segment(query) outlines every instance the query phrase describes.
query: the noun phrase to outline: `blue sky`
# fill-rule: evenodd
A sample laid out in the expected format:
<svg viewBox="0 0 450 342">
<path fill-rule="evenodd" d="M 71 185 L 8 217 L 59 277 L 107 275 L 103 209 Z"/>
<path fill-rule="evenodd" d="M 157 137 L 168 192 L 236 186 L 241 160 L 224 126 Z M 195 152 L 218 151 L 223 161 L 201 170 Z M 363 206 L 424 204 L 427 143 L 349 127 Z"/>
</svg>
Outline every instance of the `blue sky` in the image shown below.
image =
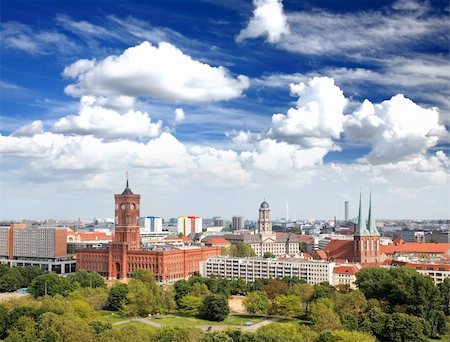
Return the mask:
<svg viewBox="0 0 450 342">
<path fill-rule="evenodd" d="M 449 13 L 448 1 L 302 1 L 298 0 L 210 1 L 15 1 L 1 2 L 1 106 L 0 110 L 1 192 L 7 198 L 0 211 L 0 219 L 103 217 L 112 217 L 112 195 L 122 190 L 126 169 L 134 192 L 142 193 L 142 214 L 172 217 L 187 214 L 230 217 L 239 214 L 255 219 L 259 202 L 266 197 L 276 218 L 284 216 L 287 201 L 292 215 L 303 219 L 343 217 L 343 202 L 349 200 L 356 215 L 356 200 L 361 187 L 365 198 L 372 186 L 378 218 L 449 218 L 448 161 L 450 116 Z"/>
</svg>

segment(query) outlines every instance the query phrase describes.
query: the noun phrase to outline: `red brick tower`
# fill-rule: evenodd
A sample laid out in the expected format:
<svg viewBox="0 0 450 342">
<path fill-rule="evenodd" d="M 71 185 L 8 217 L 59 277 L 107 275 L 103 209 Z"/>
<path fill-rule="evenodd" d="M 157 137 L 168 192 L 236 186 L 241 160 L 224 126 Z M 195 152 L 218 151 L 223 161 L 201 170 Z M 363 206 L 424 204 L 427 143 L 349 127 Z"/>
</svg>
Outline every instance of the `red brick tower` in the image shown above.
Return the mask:
<svg viewBox="0 0 450 342">
<path fill-rule="evenodd" d="M 140 250 L 140 228 L 138 222 L 140 211 L 139 207 L 140 203 L 140 195 L 135 194 L 130 190 L 127 179 L 126 187 L 122 194 L 115 194 L 115 232 L 114 239 L 109 246 L 109 264 L 108 275 L 110 279 L 119 278 L 125 279 L 128 277 L 127 256 L 128 251 Z"/>
</svg>

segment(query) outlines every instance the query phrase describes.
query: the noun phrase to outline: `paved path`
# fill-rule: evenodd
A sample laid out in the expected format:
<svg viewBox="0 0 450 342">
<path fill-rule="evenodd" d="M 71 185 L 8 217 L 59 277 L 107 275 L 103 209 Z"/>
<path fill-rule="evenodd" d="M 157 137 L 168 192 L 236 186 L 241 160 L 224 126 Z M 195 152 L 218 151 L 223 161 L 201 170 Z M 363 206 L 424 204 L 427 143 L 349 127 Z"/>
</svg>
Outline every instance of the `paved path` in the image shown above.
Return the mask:
<svg viewBox="0 0 450 342">
<path fill-rule="evenodd" d="M 113 323 L 112 325 L 119 325 L 131 322 L 139 322 L 148 325 L 158 328 L 164 327 L 163 326 L 163 325 L 150 320 L 145 318 L 132 318 L 134 319 L 130 319 Z"/>
<path fill-rule="evenodd" d="M 196 326 L 198 327 L 204 331 L 212 331 L 210 332 L 219 331 L 223 331 L 230 328 L 239 329 L 243 331 L 250 332 L 254 332 L 261 327 L 277 321 L 280 320 L 277 318 L 269 318 L 250 326 L 240 325 L 204 325 Z"/>
<path fill-rule="evenodd" d="M 206 332 L 209 331 L 213 332 L 218 331 L 223 331 L 229 328 L 239 329 L 243 331 L 250 332 L 254 332 L 261 327 L 280 320 L 277 318 L 269 318 L 250 326 L 228 325 L 203 325 L 195 326 Z M 140 322 L 144 324 L 159 328 L 163 327 L 163 325 L 152 320 L 145 318 L 135 318 L 113 323 L 112 325 L 117 325 L 124 324 L 130 322 Z"/>
<path fill-rule="evenodd" d="M 269 318 L 251 326 L 246 326 L 241 330 L 249 332 L 254 332 L 261 327 L 277 321 L 280 319 L 278 318 Z"/>
</svg>

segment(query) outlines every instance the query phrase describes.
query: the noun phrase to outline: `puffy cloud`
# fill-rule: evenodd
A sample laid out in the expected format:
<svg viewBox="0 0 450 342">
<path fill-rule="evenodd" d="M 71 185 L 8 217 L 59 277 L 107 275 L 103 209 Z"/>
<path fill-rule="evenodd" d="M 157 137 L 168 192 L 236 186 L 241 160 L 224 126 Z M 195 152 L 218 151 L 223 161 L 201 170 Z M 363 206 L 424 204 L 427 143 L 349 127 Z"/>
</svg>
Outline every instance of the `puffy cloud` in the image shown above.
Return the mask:
<svg viewBox="0 0 450 342">
<path fill-rule="evenodd" d="M 34 136 L 32 135 L 43 133 L 43 122 L 40 120 L 36 120 L 31 123 L 27 125 L 23 126 L 17 130 L 11 135 L 15 136 Z"/>
<path fill-rule="evenodd" d="M 248 169 L 255 168 L 259 170 L 270 171 L 277 171 L 298 170 L 316 165 L 320 165 L 324 156 L 328 153 L 328 149 L 320 147 L 316 147 L 307 149 L 303 149 L 297 146 L 289 144 L 285 142 L 278 142 L 272 139 L 266 139 L 259 141 L 255 150 L 251 151 L 243 151 L 241 154 L 241 159 Z"/>
<path fill-rule="evenodd" d="M 112 138 L 155 137 L 161 134 L 162 122 L 152 123 L 148 114 L 143 112 L 131 110 L 122 115 L 116 111 L 99 106 L 96 98 L 92 96 L 84 96 L 81 100 L 81 107 L 78 115 L 72 115 L 61 118 L 53 125 L 53 130 L 58 133 L 66 133 L 82 135 L 92 135 L 107 138 Z M 104 100 L 100 98 L 100 103 Z"/>
<path fill-rule="evenodd" d="M 334 146 L 333 139 L 339 139 L 340 135 L 343 130 L 344 115 L 343 111 L 347 103 L 347 101 L 341 89 L 334 84 L 334 79 L 325 77 L 315 77 L 307 83 L 291 84 L 291 94 L 299 96 L 297 103 L 297 108 L 290 108 L 286 114 L 275 114 L 272 118 L 272 125 L 268 133 L 269 136 L 279 140 L 288 141 L 306 147 L 322 147 L 331 148 Z"/>
<path fill-rule="evenodd" d="M 185 113 L 183 109 L 181 108 L 176 108 L 174 112 L 174 116 L 175 122 L 180 122 L 184 120 L 185 118 Z"/>
<path fill-rule="evenodd" d="M 366 157 L 368 161 L 375 164 L 396 162 L 411 159 L 427 152 L 429 148 L 436 145 L 440 137 L 446 133 L 445 128 L 439 124 L 439 115 L 436 108 L 427 109 L 418 105 L 411 100 L 400 94 L 378 104 L 373 104 L 367 100 L 351 115 L 347 116 L 345 124 L 345 131 L 348 138 L 355 140 L 369 143 L 372 148 L 370 152 Z"/>
<path fill-rule="evenodd" d="M 110 56 L 100 61 L 90 60 L 80 60 L 65 68 L 64 75 L 76 79 L 76 83 L 68 85 L 65 90 L 67 94 L 75 96 L 89 95 L 108 96 L 115 96 L 122 95 L 135 97 L 142 96 L 148 96 L 156 99 L 192 103 L 227 100 L 241 96 L 243 91 L 249 87 L 249 81 L 246 76 L 240 75 L 236 78 L 232 77 L 227 69 L 223 67 L 213 67 L 195 60 L 178 49 L 173 44 L 162 42 L 156 47 L 146 41 L 139 45 L 128 49 L 120 56 Z"/>
<path fill-rule="evenodd" d="M 253 16 L 250 20 L 246 28 L 242 30 L 236 38 L 236 42 L 241 42 L 246 39 L 259 37 L 260 36 L 266 35 L 269 42 L 274 43 L 280 40 L 281 36 L 289 32 L 289 27 L 283 9 L 282 0 L 254 0 L 253 3 L 255 7 L 253 12 Z"/>
</svg>

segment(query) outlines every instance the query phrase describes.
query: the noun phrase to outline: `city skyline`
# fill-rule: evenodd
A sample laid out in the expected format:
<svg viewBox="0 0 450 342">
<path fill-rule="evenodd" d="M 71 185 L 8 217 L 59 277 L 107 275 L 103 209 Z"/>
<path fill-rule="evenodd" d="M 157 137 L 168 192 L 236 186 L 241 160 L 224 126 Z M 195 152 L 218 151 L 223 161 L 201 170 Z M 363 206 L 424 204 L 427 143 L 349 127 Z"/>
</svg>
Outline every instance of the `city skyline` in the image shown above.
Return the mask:
<svg viewBox="0 0 450 342">
<path fill-rule="evenodd" d="M 374 217 L 388 219 L 449 219 L 448 160 L 450 121 L 448 3 L 440 1 L 367 1 L 351 5 L 334 1 L 293 1 L 283 0 L 228 1 L 224 5 L 210 1 L 176 1 L 143 3 L 130 1 L 59 2 L 40 0 L 31 3 L 20 1 L 2 3 L 1 93 L 0 130 L 2 220 L 91 217 L 112 217 L 111 196 L 122 189 L 127 171 L 132 189 L 142 195 L 142 217 L 151 214 L 167 218 L 190 214 L 204 217 L 241 215 L 249 219 L 256 217 L 258 204 L 266 197 L 274 217 L 284 217 L 289 202 L 289 216 L 307 219 L 344 218 L 344 201 L 350 201 L 350 218 L 356 217 L 356 203 L 362 186 L 364 209 L 368 208 L 369 187 L 373 188 Z"/>
</svg>

